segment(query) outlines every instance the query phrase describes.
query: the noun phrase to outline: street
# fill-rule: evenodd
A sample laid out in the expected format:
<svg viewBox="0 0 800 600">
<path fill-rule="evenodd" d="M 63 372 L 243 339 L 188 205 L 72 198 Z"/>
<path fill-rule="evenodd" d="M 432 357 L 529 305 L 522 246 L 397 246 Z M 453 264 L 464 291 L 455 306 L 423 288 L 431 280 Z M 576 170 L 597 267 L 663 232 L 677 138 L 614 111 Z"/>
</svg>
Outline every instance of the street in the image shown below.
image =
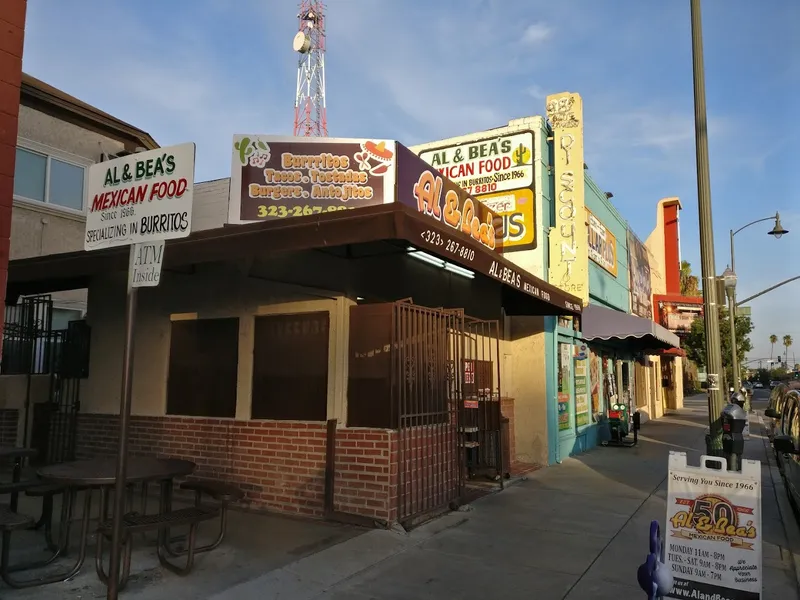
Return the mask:
<svg viewBox="0 0 800 600">
<path fill-rule="evenodd" d="M 406 534 L 384 531 L 370 532 L 213 597 L 217 600 L 259 598 L 353 600 L 384 599 L 396 600 L 451 597 L 480 600 L 488 598 L 557 600 L 610 599 L 645 597 L 636 584 L 636 569 L 646 556 L 648 527 L 652 519 L 665 519 L 667 457 L 670 450 L 688 452 L 690 465 L 698 462 L 706 425 L 705 395 L 687 399 L 685 410 L 644 425 L 636 449 L 600 448 L 538 472 L 501 492 L 477 501 L 470 511 L 453 513 Z M 772 483 L 778 472 L 765 463 L 763 470 L 763 598 L 799 599 L 791 545 L 787 541 L 777 499 L 783 494 L 784 511 L 788 505 L 781 482 Z M 752 436 L 746 446 L 746 457 L 768 461 L 758 415 L 751 418 Z M 753 406 L 761 414 L 768 396 L 768 390 L 757 390 Z M 797 556 L 799 539 L 796 521 L 786 523 Z"/>
</svg>

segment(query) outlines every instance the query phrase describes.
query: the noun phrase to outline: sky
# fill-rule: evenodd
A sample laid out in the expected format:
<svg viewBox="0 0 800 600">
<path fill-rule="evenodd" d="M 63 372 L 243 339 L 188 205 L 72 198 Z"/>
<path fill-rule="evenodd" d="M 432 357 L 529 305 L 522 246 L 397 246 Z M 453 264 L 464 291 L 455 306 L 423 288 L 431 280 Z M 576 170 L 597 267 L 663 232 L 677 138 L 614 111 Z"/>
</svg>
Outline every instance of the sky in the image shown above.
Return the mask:
<svg viewBox="0 0 800 600">
<path fill-rule="evenodd" d="M 329 136 L 397 139 L 407 146 L 503 125 L 513 118 L 544 114 L 545 95 L 564 91 L 579 92 L 584 100 L 586 161 L 590 175 L 601 188 L 614 194 L 613 202 L 642 240 L 655 227 L 656 203 L 663 197 L 678 196 L 684 205 L 680 217 L 682 257 L 700 274 L 689 0 L 328 0 L 326 65 Z M 202 181 L 230 176 L 230 140 L 234 133 L 292 135 L 297 62 L 290 44 L 297 29 L 297 1 L 283 0 L 29 0 L 23 68 L 28 73 L 150 133 L 163 146 L 192 141 L 197 143 L 196 179 Z M 800 273 L 800 188 L 791 182 L 800 165 L 798 102 L 800 95 L 800 3 L 796 0 L 703 0 L 703 25 L 716 271 L 720 274 L 730 261 L 729 231 L 779 211 L 788 234 L 778 241 L 766 235 L 770 222 L 750 227 L 735 237 L 740 299 Z M 769 334 L 794 336 L 793 352 L 800 356 L 799 280 L 753 301 L 752 359 L 771 357 Z"/>
</svg>

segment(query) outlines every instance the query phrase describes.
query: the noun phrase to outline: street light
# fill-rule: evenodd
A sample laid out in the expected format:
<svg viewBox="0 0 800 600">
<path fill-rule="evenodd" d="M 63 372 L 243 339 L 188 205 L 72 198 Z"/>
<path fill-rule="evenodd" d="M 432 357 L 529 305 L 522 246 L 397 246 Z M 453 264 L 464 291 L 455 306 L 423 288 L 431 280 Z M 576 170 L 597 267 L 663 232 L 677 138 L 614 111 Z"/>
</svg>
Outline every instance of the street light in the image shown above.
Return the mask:
<svg viewBox="0 0 800 600">
<path fill-rule="evenodd" d="M 730 325 L 730 335 L 732 368 L 732 384 L 734 392 L 739 390 L 739 369 L 735 322 L 736 311 L 735 298 L 735 290 L 737 282 L 737 277 L 734 271 L 728 266 L 722 274 L 722 278 L 728 302 Z"/>
<path fill-rule="evenodd" d="M 733 377 L 733 385 L 735 390 L 739 390 L 738 361 L 737 348 L 735 342 L 735 307 L 737 306 L 736 297 L 736 276 L 735 259 L 734 236 L 743 230 L 755 224 L 767 221 L 774 220 L 774 227 L 767 234 L 779 239 L 789 231 L 782 226 L 779 213 L 777 211 L 774 216 L 767 217 L 755 220 L 743 226 L 736 230 L 730 230 L 731 263 L 726 272 L 730 271 L 732 278 L 732 283 L 725 279 L 725 288 L 728 299 L 731 322 L 731 326 Z"/>
<path fill-rule="evenodd" d="M 718 301 L 715 280 L 716 276 L 709 162 L 708 151 L 708 127 L 706 103 L 701 11 L 700 0 L 690 0 L 695 130 L 699 228 L 700 254 L 706 340 L 706 358 L 708 389 L 709 428 L 706 451 L 708 455 L 722 455 L 722 441 L 721 412 L 726 403 L 719 379 L 722 366 L 718 314 Z"/>
<path fill-rule="evenodd" d="M 784 234 L 788 233 L 788 230 L 784 229 L 781 224 L 780 219 L 780 215 L 776 211 L 775 220 L 775 225 L 772 231 L 768 232 L 768 235 L 773 235 L 776 239 L 780 239 Z"/>
</svg>

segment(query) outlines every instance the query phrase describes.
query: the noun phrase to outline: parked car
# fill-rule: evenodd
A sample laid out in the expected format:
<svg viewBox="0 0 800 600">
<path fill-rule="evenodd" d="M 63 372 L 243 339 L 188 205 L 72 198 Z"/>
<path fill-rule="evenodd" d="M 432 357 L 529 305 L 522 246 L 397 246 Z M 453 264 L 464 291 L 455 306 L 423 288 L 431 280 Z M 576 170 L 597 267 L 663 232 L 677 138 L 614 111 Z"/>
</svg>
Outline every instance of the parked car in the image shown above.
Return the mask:
<svg viewBox="0 0 800 600">
<path fill-rule="evenodd" d="M 782 382 L 774 380 L 770 382 L 770 389 L 773 389 L 781 383 Z"/>
<path fill-rule="evenodd" d="M 781 420 L 781 433 L 774 436 L 773 445 L 782 465 L 782 470 L 790 500 L 796 509 L 800 506 L 800 392 L 793 390 L 786 392 L 784 408 Z"/>
<path fill-rule="evenodd" d="M 776 435 L 783 433 L 781 427 L 781 423 L 786 402 L 786 397 L 788 390 L 786 385 L 781 384 L 772 389 L 768 405 L 765 411 L 765 423 L 770 440 Z"/>
</svg>

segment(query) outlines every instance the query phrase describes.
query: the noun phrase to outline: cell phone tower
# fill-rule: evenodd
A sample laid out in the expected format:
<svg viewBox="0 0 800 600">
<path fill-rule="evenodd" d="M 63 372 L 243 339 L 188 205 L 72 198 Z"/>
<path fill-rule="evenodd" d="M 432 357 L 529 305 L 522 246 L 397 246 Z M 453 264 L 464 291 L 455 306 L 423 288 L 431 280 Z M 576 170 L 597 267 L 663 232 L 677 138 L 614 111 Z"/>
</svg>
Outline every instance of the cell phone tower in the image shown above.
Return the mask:
<svg viewBox="0 0 800 600">
<path fill-rule="evenodd" d="M 328 136 L 326 113 L 325 63 L 324 59 L 326 43 L 325 26 L 325 6 L 320 0 L 302 0 L 298 14 L 299 30 L 293 41 L 293 50 L 299 54 L 295 105 L 294 136 L 323 137 Z"/>
</svg>

